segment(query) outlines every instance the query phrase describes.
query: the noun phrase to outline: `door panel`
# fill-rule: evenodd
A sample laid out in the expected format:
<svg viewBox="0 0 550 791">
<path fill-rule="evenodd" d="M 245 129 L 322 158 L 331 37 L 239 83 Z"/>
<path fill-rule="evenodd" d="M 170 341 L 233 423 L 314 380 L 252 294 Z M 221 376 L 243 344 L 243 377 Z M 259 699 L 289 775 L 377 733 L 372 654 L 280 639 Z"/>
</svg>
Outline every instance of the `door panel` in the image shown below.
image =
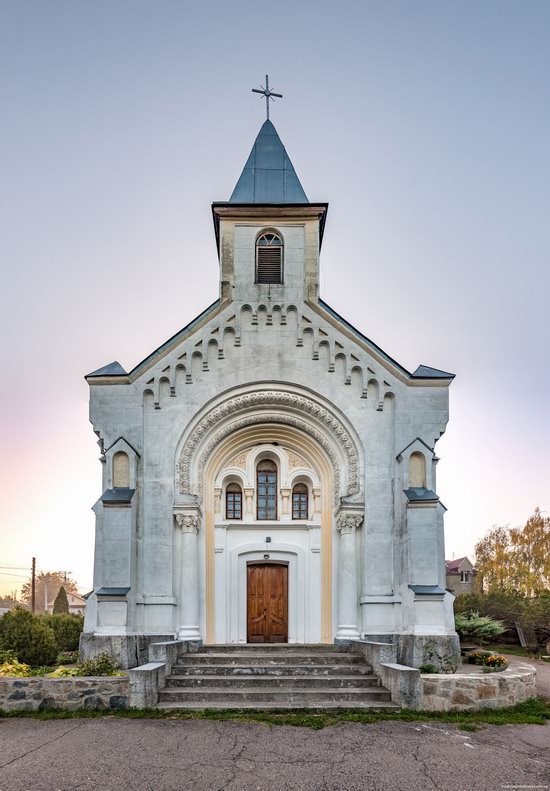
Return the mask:
<svg viewBox="0 0 550 791">
<path fill-rule="evenodd" d="M 288 638 L 288 569 L 287 565 L 271 564 L 250 564 L 247 568 L 247 641 L 251 643 L 258 642 L 262 643 L 287 642 Z"/>
</svg>

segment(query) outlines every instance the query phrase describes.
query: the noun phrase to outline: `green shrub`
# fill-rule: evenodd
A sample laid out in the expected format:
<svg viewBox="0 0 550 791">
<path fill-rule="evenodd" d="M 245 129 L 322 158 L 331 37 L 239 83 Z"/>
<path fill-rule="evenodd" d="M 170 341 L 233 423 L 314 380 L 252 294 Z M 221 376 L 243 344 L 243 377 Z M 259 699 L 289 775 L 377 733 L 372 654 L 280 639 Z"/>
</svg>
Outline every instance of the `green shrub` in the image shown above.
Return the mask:
<svg viewBox="0 0 550 791">
<path fill-rule="evenodd" d="M 5 614 L 0 620 L 0 649 L 13 651 L 19 661 L 34 667 L 53 664 L 57 656 L 58 648 L 54 632 L 39 618 L 26 610 L 17 608 Z"/>
<path fill-rule="evenodd" d="M 438 673 L 438 669 L 434 664 L 428 663 L 427 663 L 420 665 L 418 669 L 421 673 L 428 674 L 434 674 Z"/>
<path fill-rule="evenodd" d="M 61 652 L 58 656 L 56 660 L 56 664 L 61 665 L 65 665 L 76 664 L 78 660 L 78 651 L 71 651 L 69 652 Z"/>
<path fill-rule="evenodd" d="M 60 614 L 45 614 L 39 617 L 54 632 L 59 652 L 72 652 L 78 650 L 80 635 L 83 629 L 83 617 L 78 615 Z"/>
<path fill-rule="evenodd" d="M 455 617 L 455 628 L 461 639 L 471 639 L 478 640 L 481 644 L 502 634 L 506 630 L 501 621 L 495 620 L 488 616 L 480 616 L 478 612 L 474 611 L 469 613 L 457 613 Z"/>
<path fill-rule="evenodd" d="M 81 675 L 79 668 L 73 667 L 66 667 L 60 666 L 54 671 L 49 673 L 47 677 L 53 678 L 68 677 L 77 676 Z"/>
<path fill-rule="evenodd" d="M 48 675 L 52 672 L 52 666 L 40 666 L 34 667 L 29 669 L 28 676 L 33 677 L 40 677 Z"/>
<path fill-rule="evenodd" d="M 103 652 L 96 657 L 88 660 L 80 665 L 79 670 L 79 675 L 86 676 L 101 676 L 116 675 L 120 669 L 118 665 L 107 652 Z"/>
<path fill-rule="evenodd" d="M 511 630 L 511 635 L 515 641 L 515 621 L 530 625 L 535 629 L 539 642 L 544 643 L 550 636 L 550 591 L 542 591 L 532 598 L 526 596 L 516 591 L 506 591 L 493 591 L 487 594 L 473 593 L 460 595 L 455 599 L 454 606 L 455 613 L 467 613 L 475 611 L 484 616 L 488 616 L 503 621 L 505 626 Z"/>
<path fill-rule="evenodd" d="M 17 658 L 15 652 L 11 650 L 6 650 L 2 649 L 0 652 L 0 664 L 8 663 L 10 662 L 17 661 Z"/>
</svg>

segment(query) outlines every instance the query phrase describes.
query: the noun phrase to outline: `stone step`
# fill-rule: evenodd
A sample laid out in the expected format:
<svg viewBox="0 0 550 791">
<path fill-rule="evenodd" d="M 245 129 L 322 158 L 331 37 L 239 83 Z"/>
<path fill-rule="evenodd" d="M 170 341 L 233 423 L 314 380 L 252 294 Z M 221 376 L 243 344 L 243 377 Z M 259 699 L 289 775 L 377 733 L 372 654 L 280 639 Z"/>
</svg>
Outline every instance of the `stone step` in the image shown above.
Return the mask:
<svg viewBox="0 0 550 791">
<path fill-rule="evenodd" d="M 229 644 L 213 644 L 202 646 L 198 649 L 200 653 L 221 653 L 249 651 L 282 652 L 294 651 L 319 652 L 324 653 L 331 652 L 342 653 L 351 652 L 351 648 L 345 645 L 327 644 L 275 643 L 233 643 Z"/>
<path fill-rule="evenodd" d="M 252 676 L 261 676 L 265 677 L 278 676 L 317 676 L 330 677 L 336 675 L 368 675 L 372 673 L 372 668 L 366 664 L 309 664 L 305 663 L 283 664 L 274 664 L 262 662 L 251 664 L 190 664 L 184 665 L 180 664 L 172 666 L 172 675 L 177 676 L 198 676 L 207 677 L 212 675 L 233 677 Z"/>
<path fill-rule="evenodd" d="M 375 675 L 320 676 L 302 676 L 294 677 L 286 675 L 278 676 L 254 676 L 238 677 L 225 675 L 195 676 L 182 676 L 173 674 L 166 681 L 166 689 L 180 688 L 191 689 L 200 688 L 207 691 L 212 688 L 245 689 L 280 688 L 291 690 L 295 688 L 318 690 L 340 688 L 362 689 L 366 687 L 379 687 L 379 680 Z"/>
<path fill-rule="evenodd" d="M 266 703 L 277 703 L 285 708 L 290 704 L 315 705 L 321 708 L 328 703 L 338 703 L 343 709 L 357 703 L 385 701 L 390 703 L 390 692 L 380 687 L 366 687 L 358 689 L 351 689 L 330 687 L 320 690 L 298 687 L 290 691 L 278 687 L 244 688 L 239 689 L 218 687 L 211 687 L 203 689 L 167 688 L 159 690 L 159 703 L 179 703 L 183 708 L 188 703 L 201 703 L 204 708 L 209 708 L 212 703 L 220 703 L 229 709 L 236 703 L 246 703 L 250 706 L 259 707 Z"/>
<path fill-rule="evenodd" d="M 211 665 L 215 664 L 224 665 L 241 665 L 253 663 L 259 663 L 272 665 L 299 664 L 315 665 L 340 663 L 345 664 L 364 665 L 364 659 L 358 655 L 349 653 L 293 652 L 278 652 L 271 655 L 266 652 L 240 652 L 201 653 L 183 654 L 178 658 L 177 666 L 195 664 Z"/>
<path fill-rule="evenodd" d="M 369 700 L 365 702 L 356 700 L 352 703 L 343 704 L 338 702 L 325 701 L 321 704 L 304 699 L 297 702 L 286 701 L 278 702 L 263 702 L 257 705 L 252 705 L 247 702 L 231 702 L 230 710 L 268 711 L 279 712 L 308 710 L 312 712 L 339 711 L 343 709 L 350 710 L 388 709 L 399 710 L 399 706 L 393 703 L 381 700 L 377 701 Z M 165 701 L 158 704 L 158 709 L 175 710 L 203 711 L 207 708 L 211 710 L 225 710 L 229 708 L 226 702 L 220 702 L 210 701 L 206 707 L 204 703 L 186 701 L 186 703 Z"/>
</svg>

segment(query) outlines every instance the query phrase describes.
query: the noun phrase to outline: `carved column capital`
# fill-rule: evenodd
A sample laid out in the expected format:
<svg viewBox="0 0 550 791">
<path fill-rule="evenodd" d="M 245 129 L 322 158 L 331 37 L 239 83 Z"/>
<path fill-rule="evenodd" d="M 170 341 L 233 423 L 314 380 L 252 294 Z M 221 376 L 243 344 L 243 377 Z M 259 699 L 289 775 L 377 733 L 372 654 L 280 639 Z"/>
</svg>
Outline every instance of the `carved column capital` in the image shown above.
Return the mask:
<svg viewBox="0 0 550 791">
<path fill-rule="evenodd" d="M 363 515 L 344 513 L 337 516 L 337 529 L 342 535 L 349 534 L 354 534 L 361 524 L 363 520 Z"/>
<path fill-rule="evenodd" d="M 176 513 L 175 515 L 176 523 L 183 533 L 192 533 L 196 535 L 200 527 L 200 517 L 198 512 L 192 513 Z"/>
</svg>

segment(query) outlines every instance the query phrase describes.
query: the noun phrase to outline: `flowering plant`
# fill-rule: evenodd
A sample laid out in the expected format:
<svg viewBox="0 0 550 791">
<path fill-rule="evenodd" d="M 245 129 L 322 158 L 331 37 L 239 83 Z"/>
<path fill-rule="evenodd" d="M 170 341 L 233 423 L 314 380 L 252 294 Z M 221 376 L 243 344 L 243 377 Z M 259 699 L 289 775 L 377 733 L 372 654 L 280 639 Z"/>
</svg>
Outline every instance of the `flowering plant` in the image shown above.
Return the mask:
<svg viewBox="0 0 550 791">
<path fill-rule="evenodd" d="M 490 670 L 504 670 L 508 665 L 508 660 L 503 656 L 485 651 L 477 651 L 468 655 L 468 662 L 472 664 L 480 665 Z"/>
</svg>

